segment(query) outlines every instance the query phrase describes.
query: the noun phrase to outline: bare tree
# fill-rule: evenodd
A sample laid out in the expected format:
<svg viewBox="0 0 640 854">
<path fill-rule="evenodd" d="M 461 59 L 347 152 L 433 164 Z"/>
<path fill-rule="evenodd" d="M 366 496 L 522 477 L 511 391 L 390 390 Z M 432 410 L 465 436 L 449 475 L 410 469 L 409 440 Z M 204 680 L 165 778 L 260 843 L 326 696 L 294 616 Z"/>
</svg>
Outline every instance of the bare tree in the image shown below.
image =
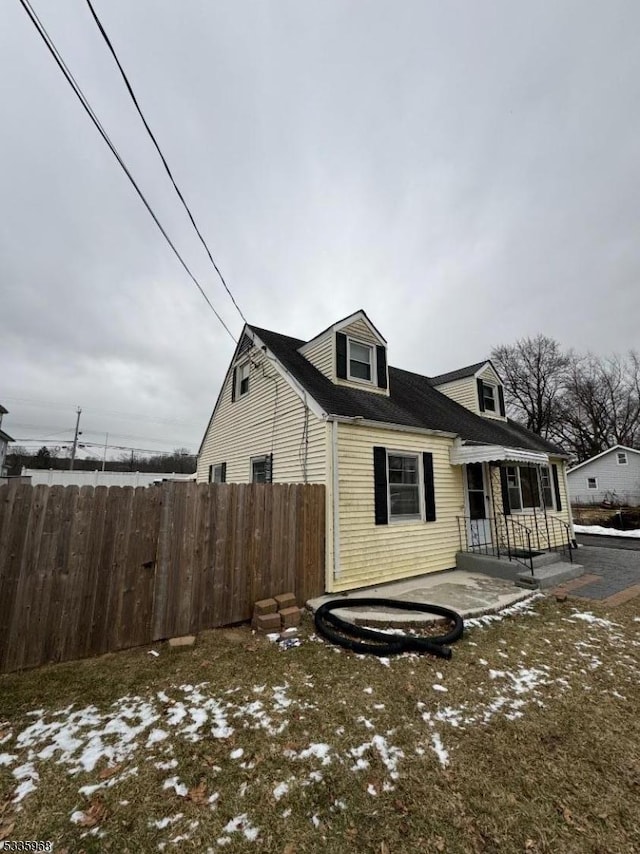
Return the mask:
<svg viewBox="0 0 640 854">
<path fill-rule="evenodd" d="M 640 361 L 636 353 L 630 353 L 626 359 L 616 355 L 606 358 L 597 357 L 591 354 L 577 359 L 572 363 L 561 400 L 560 415 L 556 430 L 557 440 L 581 461 L 618 444 L 634 447 L 640 444 Z"/>
<path fill-rule="evenodd" d="M 497 346 L 491 353 L 491 358 L 503 380 L 510 415 L 525 424 L 529 429 L 545 438 L 551 438 L 556 432 L 560 409 L 560 400 L 572 361 L 572 354 L 563 352 L 558 341 L 540 334 L 533 338 L 523 338 L 510 345 Z"/>
</svg>

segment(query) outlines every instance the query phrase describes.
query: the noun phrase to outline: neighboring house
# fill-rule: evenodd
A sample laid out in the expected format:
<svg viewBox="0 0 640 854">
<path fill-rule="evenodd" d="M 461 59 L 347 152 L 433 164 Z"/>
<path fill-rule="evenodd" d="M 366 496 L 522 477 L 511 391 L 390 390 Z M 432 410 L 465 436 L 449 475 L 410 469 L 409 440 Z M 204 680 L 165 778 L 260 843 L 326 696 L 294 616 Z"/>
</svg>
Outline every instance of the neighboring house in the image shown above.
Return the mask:
<svg viewBox="0 0 640 854">
<path fill-rule="evenodd" d="M 559 529 L 562 537 L 572 536 L 563 451 L 505 417 L 502 383 L 490 360 L 432 378 L 388 366 L 387 341 L 363 311 L 356 312 L 306 342 L 247 324 L 236 348 L 199 451 L 197 474 L 198 482 L 306 482 L 326 485 L 327 533 L 326 589 L 334 592 L 455 567 L 457 551 L 468 550 L 470 542 L 494 548 L 507 530 Z"/>
<path fill-rule="evenodd" d="M 13 438 L 2 430 L 2 420 L 4 415 L 8 414 L 8 410 L 0 404 L 0 477 L 7 476 L 7 471 L 5 463 L 6 459 L 8 443 L 14 441 Z"/>
<path fill-rule="evenodd" d="M 22 467 L 22 478 L 29 478 L 32 485 L 88 486 L 119 486 L 146 487 L 166 480 L 173 481 L 191 481 L 195 479 L 195 474 L 139 472 L 121 472 L 94 470 L 90 471 L 76 470 L 30 469 Z"/>
<path fill-rule="evenodd" d="M 570 469 L 567 473 L 571 503 L 578 505 L 599 504 L 605 502 L 634 506 L 640 506 L 640 451 L 621 445 L 617 445 L 601 453 Z"/>
</svg>

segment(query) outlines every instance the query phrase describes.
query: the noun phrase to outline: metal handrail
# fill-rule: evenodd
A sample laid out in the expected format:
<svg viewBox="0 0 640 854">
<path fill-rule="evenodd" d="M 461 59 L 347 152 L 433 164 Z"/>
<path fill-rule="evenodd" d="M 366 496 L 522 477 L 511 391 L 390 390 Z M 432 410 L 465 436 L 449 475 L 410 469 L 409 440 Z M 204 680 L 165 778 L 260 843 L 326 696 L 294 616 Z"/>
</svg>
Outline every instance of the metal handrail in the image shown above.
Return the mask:
<svg viewBox="0 0 640 854">
<path fill-rule="evenodd" d="M 457 520 L 460 546 L 461 551 L 499 557 L 501 547 L 510 561 L 518 562 L 528 568 L 533 576 L 533 553 L 531 539 L 531 532 L 527 527 L 516 520 L 502 514 L 499 518 L 505 529 L 500 528 L 498 524 L 498 516 L 481 520 L 473 519 L 469 516 L 458 516 Z M 473 531 L 473 524 L 481 521 L 491 523 L 496 536 L 490 541 L 470 541 L 469 530 Z"/>
<path fill-rule="evenodd" d="M 540 535 L 541 533 L 538 524 L 540 518 L 540 514 L 532 513 L 518 513 L 518 517 L 525 520 L 530 519 L 534 520 L 536 538 L 535 543 L 538 549 L 548 551 L 567 550 L 570 561 L 573 562 L 573 556 L 571 542 L 570 526 L 563 520 L 545 513 L 546 542 L 541 542 Z M 549 524 L 551 524 L 553 539 L 549 533 Z M 562 543 L 558 546 L 558 539 Z M 556 536 L 559 531 L 560 537 Z"/>
</svg>

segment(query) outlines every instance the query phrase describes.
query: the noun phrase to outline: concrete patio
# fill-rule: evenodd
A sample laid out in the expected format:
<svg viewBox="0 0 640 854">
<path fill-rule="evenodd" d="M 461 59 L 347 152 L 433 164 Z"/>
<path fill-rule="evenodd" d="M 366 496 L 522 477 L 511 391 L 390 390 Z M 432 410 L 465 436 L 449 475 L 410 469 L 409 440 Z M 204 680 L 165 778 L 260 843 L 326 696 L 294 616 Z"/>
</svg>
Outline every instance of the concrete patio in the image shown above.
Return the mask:
<svg viewBox="0 0 640 854">
<path fill-rule="evenodd" d="M 531 596 L 531 591 L 515 587 L 512 581 L 462 570 L 451 570 L 446 572 L 432 573 L 397 582 L 314 598 L 306 603 L 312 612 L 325 602 L 341 598 L 368 598 L 393 599 L 440 605 L 452 609 L 466 618 L 499 611 Z M 386 624 L 393 623 L 406 625 L 436 618 L 428 613 L 402 611 L 381 607 L 377 608 L 358 608 L 336 611 L 337 615 L 360 624 Z"/>
</svg>

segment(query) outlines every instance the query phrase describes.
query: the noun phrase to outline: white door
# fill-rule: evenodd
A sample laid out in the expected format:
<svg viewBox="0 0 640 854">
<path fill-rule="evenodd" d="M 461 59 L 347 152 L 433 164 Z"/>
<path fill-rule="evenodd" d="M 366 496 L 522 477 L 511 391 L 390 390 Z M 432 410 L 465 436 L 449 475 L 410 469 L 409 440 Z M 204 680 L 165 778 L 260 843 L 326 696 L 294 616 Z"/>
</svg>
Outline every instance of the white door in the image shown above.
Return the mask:
<svg viewBox="0 0 640 854">
<path fill-rule="evenodd" d="M 469 546 L 482 550 L 490 548 L 492 544 L 491 527 L 488 510 L 489 500 L 488 478 L 485 465 L 481 463 L 471 463 L 466 465 L 466 495 L 468 511 L 468 528 Z"/>
</svg>

